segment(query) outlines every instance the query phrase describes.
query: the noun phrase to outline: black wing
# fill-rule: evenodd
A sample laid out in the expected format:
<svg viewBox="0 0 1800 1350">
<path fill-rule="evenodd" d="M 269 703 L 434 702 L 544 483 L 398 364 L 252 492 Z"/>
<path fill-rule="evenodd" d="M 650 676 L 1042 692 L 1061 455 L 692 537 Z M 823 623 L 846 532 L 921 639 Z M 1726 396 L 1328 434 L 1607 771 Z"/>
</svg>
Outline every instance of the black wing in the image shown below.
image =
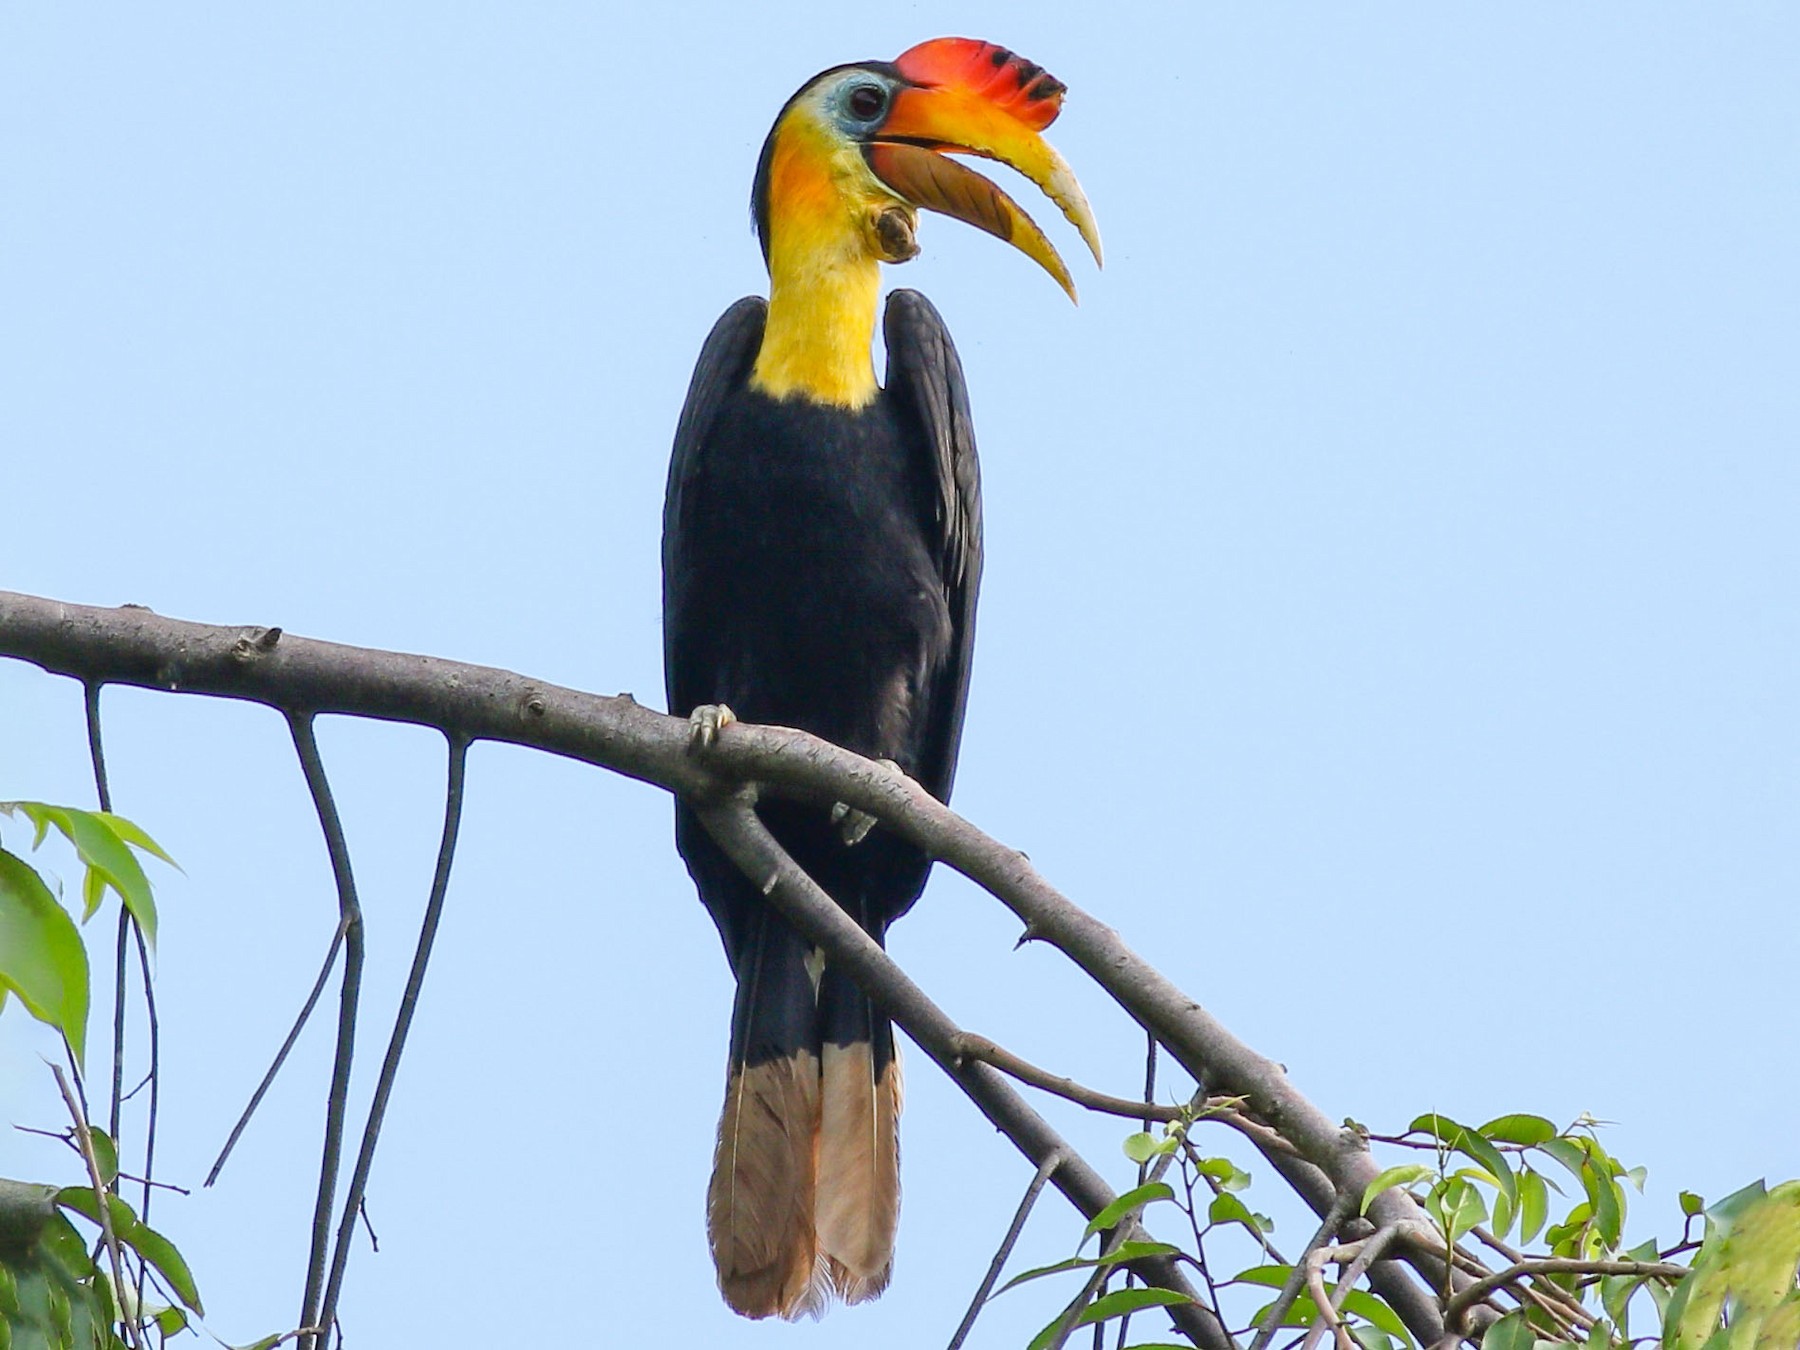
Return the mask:
<svg viewBox="0 0 1800 1350">
<path fill-rule="evenodd" d="M 752 295 L 735 303 L 720 317 L 706 339 L 692 377 L 675 436 L 666 491 L 663 530 L 664 613 L 667 618 L 678 613 L 673 592 L 681 562 L 678 553 L 683 528 L 683 496 L 701 468 L 701 455 L 721 406 L 730 392 L 744 385 L 762 340 L 768 302 Z M 674 688 L 676 624 L 665 621 L 665 671 L 670 712 L 685 716 L 691 709 L 681 705 Z"/>
<path fill-rule="evenodd" d="M 892 293 L 885 310 L 884 335 L 888 357 L 886 391 L 914 424 L 932 455 L 936 481 L 933 528 L 953 629 L 953 644 L 945 670 L 945 684 L 931 700 L 930 727 L 919 763 L 919 781 L 940 800 L 948 800 L 955 771 L 969 685 L 982 554 L 981 476 L 962 365 L 937 309 L 921 293 L 903 288 Z"/>
</svg>

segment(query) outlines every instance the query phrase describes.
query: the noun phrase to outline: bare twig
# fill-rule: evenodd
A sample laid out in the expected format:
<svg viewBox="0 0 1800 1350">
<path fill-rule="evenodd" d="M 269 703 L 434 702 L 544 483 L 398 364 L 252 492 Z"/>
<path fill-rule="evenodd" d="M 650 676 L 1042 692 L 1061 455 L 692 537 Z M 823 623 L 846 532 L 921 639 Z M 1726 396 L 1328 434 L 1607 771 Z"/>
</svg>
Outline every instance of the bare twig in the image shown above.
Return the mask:
<svg viewBox="0 0 1800 1350">
<path fill-rule="evenodd" d="M 1356 1209 L 1357 1197 L 1341 1193 L 1333 1203 L 1297 1262 L 1293 1265 L 1276 1299 L 1270 1306 L 1252 1342 L 1250 1350 L 1266 1350 L 1298 1296 L 1306 1279 L 1306 1263 L 1313 1253 L 1332 1242 L 1338 1230 L 1352 1215 Z"/>
<path fill-rule="evenodd" d="M 233 1128 L 203 1183 L 204 1188 L 212 1186 L 296 1043 L 327 984 L 346 935 L 346 926 L 341 920 L 334 932 L 319 973 L 290 1030 Z"/>
<path fill-rule="evenodd" d="M 1333 1333 L 1337 1350 L 1356 1350 L 1356 1345 L 1325 1287 L 1323 1276 L 1323 1262 L 1316 1251 L 1301 1262 L 1299 1267 L 1306 1272 L 1307 1284 L 1315 1305 L 1317 1319 L 1302 1343 L 1301 1350 L 1314 1350 L 1318 1340 L 1327 1328 Z"/>
<path fill-rule="evenodd" d="M 1646 1278 L 1678 1281 L 1691 1273 L 1688 1267 L 1673 1263 L 1618 1260 L 1587 1260 L 1575 1258 L 1534 1258 L 1519 1261 L 1505 1269 L 1475 1281 L 1456 1295 L 1446 1307 L 1446 1324 L 1452 1327 L 1459 1326 L 1465 1313 L 1489 1295 L 1529 1276 L 1552 1274 L 1567 1274 L 1597 1278 L 1607 1276 L 1640 1276 Z"/>
<path fill-rule="evenodd" d="M 960 1057 L 974 1059 L 991 1065 L 1011 1077 L 1096 1112 L 1144 1121 L 1146 1130 L 1151 1122 L 1174 1122 L 1187 1118 L 1191 1112 L 1187 1106 L 1165 1106 L 1106 1094 L 1040 1068 L 985 1037 L 966 1031 L 958 1037 L 957 1052 Z"/>
<path fill-rule="evenodd" d="M 1597 1319 L 1582 1304 L 1578 1298 L 1553 1281 L 1534 1279 L 1530 1285 L 1523 1286 L 1518 1292 L 1541 1309 L 1558 1325 L 1567 1328 L 1578 1327 L 1586 1331 Z M 1527 1259 L 1524 1254 L 1482 1227 L 1478 1226 L 1471 1230 L 1473 1236 L 1513 1264 Z"/>
<path fill-rule="evenodd" d="M 326 1112 L 325 1133 L 312 1227 L 310 1254 L 299 1325 L 325 1327 L 322 1336 L 329 1337 L 333 1325 L 318 1315 L 326 1272 L 326 1261 L 342 1146 L 364 954 L 362 917 L 344 834 L 317 745 L 311 714 L 292 714 L 289 719 L 293 740 L 324 836 L 334 876 L 345 955 L 340 996 L 339 1024 Z M 302 1350 L 315 1350 L 317 1337 L 303 1334 L 298 1342 Z"/>
<path fill-rule="evenodd" d="M 1155 1103 L 1158 1060 L 1158 1044 L 1153 1034 L 1145 1032 L 1146 1048 L 1145 1076 L 1142 1100 L 1143 1113 L 1138 1118 L 1145 1133 L 1150 1131 L 1153 1120 L 1149 1113 Z M 1120 1319 L 1115 1350 L 1124 1350 L 1132 1315 L 1128 1312 Z M 1139 1162 L 1138 1173 L 1138 1185 L 1144 1185 L 1149 1172 L 1149 1159 Z M 1127 1271 L 1126 1288 L 1130 1287 L 1135 1277 Z M 1096 1326 L 1096 1339 L 1098 1343 L 1101 1330 Z M 1217 1309 L 1215 1297 L 1214 1306 L 1215 1313 Z"/>
<path fill-rule="evenodd" d="M 1052 1153 L 1039 1164 L 991 1263 L 964 1316 L 948 1344 L 947 1350 L 960 1350 L 994 1288 L 1037 1200 L 1052 1174 L 1063 1160 L 1060 1154 Z"/>
<path fill-rule="evenodd" d="M 357 1159 L 344 1202 L 329 1275 L 317 1322 L 324 1327 L 334 1327 L 356 1219 L 363 1214 L 363 1201 L 385 1113 L 424 982 L 436 933 L 441 919 L 460 826 L 468 742 L 453 736 L 449 742 L 444 826 L 434 875 L 412 964 L 370 1106 Z"/>
<path fill-rule="evenodd" d="M 125 1283 L 121 1245 L 112 1223 L 109 1203 L 110 1193 L 102 1176 L 85 1112 L 60 1065 L 51 1065 L 53 1074 L 71 1117 L 96 1201 L 96 1207 L 104 1245 L 109 1257 L 115 1289 L 122 1295 L 129 1286 Z M 121 1321 L 133 1350 L 142 1350 L 142 1338 L 136 1309 L 121 1310 Z"/>
</svg>

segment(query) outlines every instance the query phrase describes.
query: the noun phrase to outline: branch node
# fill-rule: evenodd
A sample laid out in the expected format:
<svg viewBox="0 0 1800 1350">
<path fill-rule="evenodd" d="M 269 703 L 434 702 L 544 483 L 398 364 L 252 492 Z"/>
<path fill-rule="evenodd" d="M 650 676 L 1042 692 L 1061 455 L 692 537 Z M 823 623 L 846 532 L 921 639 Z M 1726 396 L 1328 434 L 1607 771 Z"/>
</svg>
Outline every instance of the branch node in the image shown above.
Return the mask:
<svg viewBox="0 0 1800 1350">
<path fill-rule="evenodd" d="M 540 718 L 544 716 L 547 710 L 547 704 L 541 692 L 533 690 L 527 692 L 523 699 L 523 710 L 531 717 Z"/>
</svg>

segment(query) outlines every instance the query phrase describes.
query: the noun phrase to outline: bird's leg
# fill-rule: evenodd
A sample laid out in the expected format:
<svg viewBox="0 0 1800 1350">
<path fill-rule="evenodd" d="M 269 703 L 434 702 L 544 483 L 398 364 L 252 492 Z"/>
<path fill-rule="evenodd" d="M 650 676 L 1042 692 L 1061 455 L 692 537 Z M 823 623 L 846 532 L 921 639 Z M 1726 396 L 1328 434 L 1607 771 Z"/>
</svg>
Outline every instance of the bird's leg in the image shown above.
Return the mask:
<svg viewBox="0 0 1800 1350">
<path fill-rule="evenodd" d="M 689 714 L 690 734 L 690 750 L 706 750 L 713 746 L 721 729 L 737 721 L 736 716 L 727 705 L 721 703 L 699 705 Z"/>
<path fill-rule="evenodd" d="M 853 846 L 861 842 L 878 822 L 876 817 L 842 802 L 836 802 L 831 809 L 831 822 L 837 826 L 846 846 Z M 898 763 L 891 759 L 882 759 L 876 762 L 898 775 L 904 776 L 904 771 Z"/>
</svg>

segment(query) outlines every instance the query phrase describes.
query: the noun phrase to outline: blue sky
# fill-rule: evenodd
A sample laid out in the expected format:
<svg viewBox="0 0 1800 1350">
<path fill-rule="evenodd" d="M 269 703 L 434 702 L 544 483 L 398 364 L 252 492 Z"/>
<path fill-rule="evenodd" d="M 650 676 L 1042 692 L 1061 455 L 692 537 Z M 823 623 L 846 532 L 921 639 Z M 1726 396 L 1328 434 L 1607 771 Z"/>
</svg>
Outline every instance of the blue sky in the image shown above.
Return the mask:
<svg viewBox="0 0 1800 1350">
<path fill-rule="evenodd" d="M 924 256 L 891 278 L 930 293 L 955 333 L 971 382 L 986 478 L 989 567 L 957 806 L 1103 917 L 1335 1114 L 1395 1127 L 1422 1111 L 1603 1116 L 1615 1151 L 1652 1169 L 1641 1231 L 1673 1232 L 1674 1192 L 1797 1175 L 1800 895 L 1800 529 L 1800 12 L 1787 5 L 1011 6 L 900 7 L 182 6 L 139 12 L 10 6 L 0 25 L 0 586 L 456 658 L 661 702 L 657 543 L 667 447 L 699 342 L 725 305 L 764 284 L 746 210 L 755 153 L 780 102 L 817 69 L 953 32 L 994 38 L 1045 64 L 1073 89 L 1053 137 L 1088 188 L 1109 249 L 1097 275 L 1054 210 L 1021 193 L 1073 264 L 1079 310 L 1021 256 L 948 220 L 924 223 Z M 731 997 L 722 954 L 674 853 L 662 795 L 575 765 L 479 747 L 449 918 L 369 1200 L 382 1251 L 356 1257 L 343 1315 L 361 1344 L 539 1339 L 600 1325 L 608 1342 L 913 1346 L 946 1340 L 1029 1173 L 917 1054 L 909 1080 L 900 1265 L 882 1302 L 795 1329 L 738 1323 L 716 1302 L 700 1219 Z M 279 718 L 264 710 L 115 689 L 106 704 L 118 804 L 172 849 L 159 968 L 167 1057 L 163 1175 L 195 1186 L 310 981 L 335 913 L 325 861 Z M 892 948 L 955 1017 L 1053 1069 L 1122 1092 L 1142 1073 L 1135 1032 L 1051 950 L 1011 950 L 1017 924 L 959 878 L 939 875 Z M 218 1189 L 157 1209 L 197 1265 L 219 1333 L 238 1342 L 288 1325 L 297 1305 L 329 1035 L 312 1031 Z M 323 728 L 373 929 L 365 1057 L 376 1059 L 436 850 L 442 750 L 420 730 L 334 723 Z M 77 690 L 0 663 L 0 796 L 89 802 Z M 53 1123 L 44 1047 L 11 1013 L 0 1025 L 0 1115 Z M 1050 1306 L 1021 1292 L 995 1306 L 976 1344 L 1020 1345 Z M 1080 1223 L 1048 1202 L 1028 1230 L 1025 1260 L 1066 1255 Z M 0 1174 L 61 1179 L 60 1154 L 6 1132 Z M 1124 1184 L 1118 1125 L 1051 1111 Z M 1304 1223 L 1253 1167 L 1290 1246 Z"/>
</svg>

